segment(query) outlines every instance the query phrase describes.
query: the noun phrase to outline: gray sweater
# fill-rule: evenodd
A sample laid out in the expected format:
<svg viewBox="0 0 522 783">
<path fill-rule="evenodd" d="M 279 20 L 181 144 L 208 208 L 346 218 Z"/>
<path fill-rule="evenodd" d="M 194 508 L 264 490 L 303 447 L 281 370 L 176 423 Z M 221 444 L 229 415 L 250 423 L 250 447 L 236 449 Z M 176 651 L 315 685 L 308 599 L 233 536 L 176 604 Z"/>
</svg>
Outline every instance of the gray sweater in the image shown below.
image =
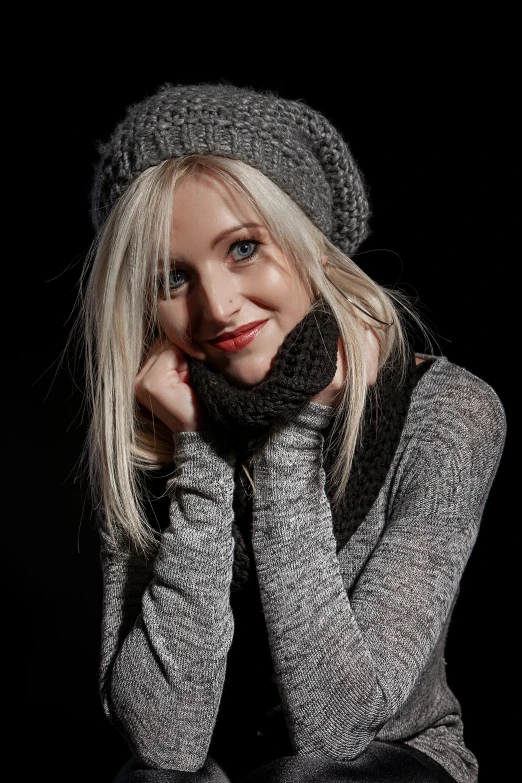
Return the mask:
<svg viewBox="0 0 522 783">
<path fill-rule="evenodd" d="M 502 452 L 506 427 L 503 407 L 490 385 L 443 357 L 436 358 L 414 390 L 400 442 L 382 489 L 365 520 L 337 555 L 322 463 L 323 434 L 334 409 L 311 403 L 286 427 L 274 432 L 255 460 L 252 539 L 257 575 L 276 680 L 294 753 L 316 752 L 334 759 L 353 759 L 373 740 L 404 741 L 438 761 L 460 783 L 477 781 L 477 760 L 464 745 L 460 706 L 446 683 L 443 653 L 447 631 L 461 576 L 476 538 L 482 513 Z M 229 596 L 235 545 L 232 537 L 234 460 L 221 458 L 199 432 L 185 432 L 175 435 L 177 467 L 167 486 L 171 497 L 169 526 L 162 534 L 156 556 L 149 560 L 110 545 L 102 533 L 102 560 L 104 583 L 101 670 L 101 694 L 106 715 L 123 734 L 136 757 L 153 767 L 193 771 L 203 766 L 211 741 L 224 684 L 228 653 L 235 629 Z"/>
</svg>

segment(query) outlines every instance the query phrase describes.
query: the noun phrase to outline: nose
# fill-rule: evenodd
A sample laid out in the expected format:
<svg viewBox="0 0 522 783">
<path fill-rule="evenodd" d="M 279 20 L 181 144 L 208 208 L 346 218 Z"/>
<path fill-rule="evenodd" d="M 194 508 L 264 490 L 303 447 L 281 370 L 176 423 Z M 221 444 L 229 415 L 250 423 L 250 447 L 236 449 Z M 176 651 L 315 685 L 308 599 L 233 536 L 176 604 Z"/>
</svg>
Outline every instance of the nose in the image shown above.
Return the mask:
<svg viewBox="0 0 522 783">
<path fill-rule="evenodd" d="M 216 270 L 215 265 L 211 272 L 201 275 L 194 293 L 193 303 L 200 318 L 204 321 L 222 326 L 230 322 L 231 318 L 240 308 L 240 297 L 237 288 L 237 277 L 224 270 Z"/>
</svg>

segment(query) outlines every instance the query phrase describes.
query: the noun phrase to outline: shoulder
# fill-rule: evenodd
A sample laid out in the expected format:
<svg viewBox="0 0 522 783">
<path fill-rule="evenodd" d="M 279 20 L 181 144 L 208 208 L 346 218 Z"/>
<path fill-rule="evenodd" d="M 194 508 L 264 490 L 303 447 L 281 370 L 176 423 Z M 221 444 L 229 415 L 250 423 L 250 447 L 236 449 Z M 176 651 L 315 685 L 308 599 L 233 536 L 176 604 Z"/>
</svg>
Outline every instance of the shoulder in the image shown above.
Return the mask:
<svg viewBox="0 0 522 783">
<path fill-rule="evenodd" d="M 436 357 L 415 386 L 398 450 L 391 488 L 398 506 L 405 498 L 414 497 L 416 503 L 426 511 L 435 513 L 444 510 L 463 517 L 478 516 L 497 470 L 505 442 L 506 424 L 504 408 L 496 392 L 488 383 L 442 356 Z"/>
<path fill-rule="evenodd" d="M 409 428 L 424 438 L 451 432 L 465 441 L 475 440 L 483 442 L 487 440 L 501 446 L 504 442 L 506 430 L 506 419 L 504 407 L 495 390 L 486 382 L 466 369 L 449 361 L 445 356 L 435 357 L 431 365 L 420 379 L 413 392 L 408 417 Z"/>
</svg>

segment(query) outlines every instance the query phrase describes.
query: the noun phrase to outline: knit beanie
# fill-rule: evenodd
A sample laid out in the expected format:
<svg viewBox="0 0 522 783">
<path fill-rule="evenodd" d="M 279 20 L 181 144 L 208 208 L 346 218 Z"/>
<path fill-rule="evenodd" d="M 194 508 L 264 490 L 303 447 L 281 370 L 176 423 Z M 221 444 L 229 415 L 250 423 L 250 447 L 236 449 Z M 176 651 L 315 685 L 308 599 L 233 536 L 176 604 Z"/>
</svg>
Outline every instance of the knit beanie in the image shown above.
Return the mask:
<svg viewBox="0 0 522 783">
<path fill-rule="evenodd" d="M 268 91 L 258 91 L 222 83 L 203 83 L 188 85 L 164 85 L 155 94 L 128 108 L 125 118 L 118 124 L 108 142 L 100 145 L 92 195 L 92 218 L 96 229 L 100 228 L 114 203 L 141 172 L 167 159 L 192 153 L 209 154 L 238 159 L 260 170 L 292 198 L 331 242 L 347 254 L 352 254 L 366 237 L 369 207 L 361 174 L 344 139 L 325 117 L 299 100 L 288 100 Z"/>
</svg>

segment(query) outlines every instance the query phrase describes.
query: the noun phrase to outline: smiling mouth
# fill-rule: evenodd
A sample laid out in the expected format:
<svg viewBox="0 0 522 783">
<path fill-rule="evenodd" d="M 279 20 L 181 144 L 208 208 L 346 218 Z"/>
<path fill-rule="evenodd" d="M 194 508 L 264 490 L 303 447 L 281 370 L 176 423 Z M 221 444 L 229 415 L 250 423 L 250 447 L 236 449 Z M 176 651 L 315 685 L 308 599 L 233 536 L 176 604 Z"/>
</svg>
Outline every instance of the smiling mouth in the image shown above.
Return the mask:
<svg viewBox="0 0 522 783">
<path fill-rule="evenodd" d="M 252 322 L 232 331 L 224 334 L 207 342 L 219 349 L 228 352 L 236 352 L 252 342 L 266 324 L 268 319 L 261 321 Z"/>
</svg>

